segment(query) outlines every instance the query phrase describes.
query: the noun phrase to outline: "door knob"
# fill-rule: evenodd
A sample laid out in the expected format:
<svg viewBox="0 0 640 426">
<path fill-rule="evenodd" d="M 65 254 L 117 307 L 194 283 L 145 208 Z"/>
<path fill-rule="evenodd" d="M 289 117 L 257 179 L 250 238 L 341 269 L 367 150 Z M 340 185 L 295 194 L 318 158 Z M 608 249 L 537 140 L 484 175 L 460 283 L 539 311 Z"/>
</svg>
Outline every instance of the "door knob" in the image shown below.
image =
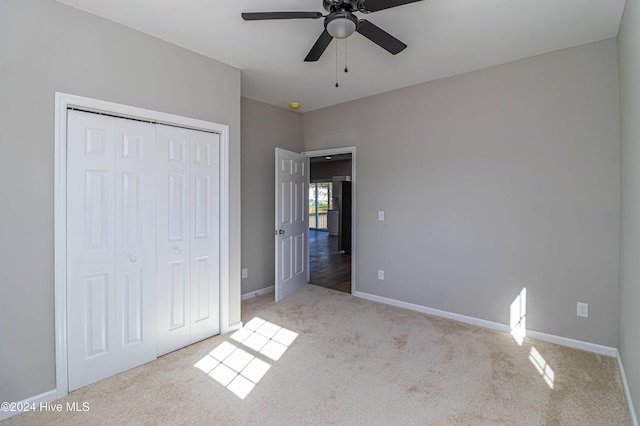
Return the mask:
<svg viewBox="0 0 640 426">
<path fill-rule="evenodd" d="M 280 231 L 279 229 L 279 234 L 284 234 L 285 232 L 285 231 L 281 229 Z"/>
<path fill-rule="evenodd" d="M 131 262 L 135 262 L 137 261 L 137 257 L 133 256 L 130 256 L 130 260 Z"/>
<path fill-rule="evenodd" d="M 180 254 L 181 252 L 181 251 L 178 247 L 174 247 L 173 251 L 174 251 L 175 254 Z"/>
</svg>

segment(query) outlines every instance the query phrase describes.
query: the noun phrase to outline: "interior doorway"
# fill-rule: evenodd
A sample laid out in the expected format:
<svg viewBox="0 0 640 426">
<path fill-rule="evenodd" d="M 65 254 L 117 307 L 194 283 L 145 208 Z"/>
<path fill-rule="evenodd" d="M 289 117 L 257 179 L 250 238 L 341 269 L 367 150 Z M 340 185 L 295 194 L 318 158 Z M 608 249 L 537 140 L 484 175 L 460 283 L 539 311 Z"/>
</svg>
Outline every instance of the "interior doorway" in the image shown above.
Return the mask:
<svg viewBox="0 0 640 426">
<path fill-rule="evenodd" d="M 352 277 L 353 231 L 353 183 L 354 167 L 353 154 L 349 152 L 340 152 L 332 153 L 324 151 L 319 155 L 307 154 L 310 158 L 309 211 L 309 283 L 351 294 L 354 290 Z"/>
</svg>

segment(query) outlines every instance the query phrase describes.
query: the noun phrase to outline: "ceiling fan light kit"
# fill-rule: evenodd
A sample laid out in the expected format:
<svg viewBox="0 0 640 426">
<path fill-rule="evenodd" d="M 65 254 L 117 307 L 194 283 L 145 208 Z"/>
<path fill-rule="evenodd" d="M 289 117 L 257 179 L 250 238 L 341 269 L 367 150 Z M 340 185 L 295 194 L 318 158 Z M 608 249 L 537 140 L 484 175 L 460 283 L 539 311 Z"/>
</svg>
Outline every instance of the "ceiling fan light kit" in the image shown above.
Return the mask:
<svg viewBox="0 0 640 426">
<path fill-rule="evenodd" d="M 325 20 L 325 27 L 327 31 L 333 38 L 340 39 L 345 39 L 355 32 L 359 23 L 358 19 L 351 12 L 343 11 L 339 11 L 327 16 Z"/>
<path fill-rule="evenodd" d="M 324 29 L 304 60 L 308 62 L 317 62 L 333 39 L 344 39 L 357 32 L 390 53 L 395 55 L 405 49 L 407 45 L 369 21 L 357 18 L 353 13 L 360 13 L 367 14 L 378 11 L 417 2 L 423 0 L 323 0 L 323 7 L 329 14 L 323 15 L 319 12 L 252 12 L 242 13 L 242 18 L 247 21 L 258 20 L 289 19 L 315 19 L 324 18 Z"/>
</svg>

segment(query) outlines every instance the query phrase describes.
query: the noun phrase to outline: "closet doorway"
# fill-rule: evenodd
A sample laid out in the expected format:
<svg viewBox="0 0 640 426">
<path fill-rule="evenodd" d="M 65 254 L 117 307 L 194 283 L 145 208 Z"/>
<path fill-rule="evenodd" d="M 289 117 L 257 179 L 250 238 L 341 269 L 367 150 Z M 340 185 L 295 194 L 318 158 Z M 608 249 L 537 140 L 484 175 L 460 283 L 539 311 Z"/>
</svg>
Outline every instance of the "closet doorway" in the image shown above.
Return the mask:
<svg viewBox="0 0 640 426">
<path fill-rule="evenodd" d="M 228 126 L 86 98 L 56 93 L 55 234 L 56 367 L 57 397 L 62 397 L 72 390 L 153 359 L 162 354 L 229 329 L 227 313 L 229 301 L 228 168 Z"/>
</svg>

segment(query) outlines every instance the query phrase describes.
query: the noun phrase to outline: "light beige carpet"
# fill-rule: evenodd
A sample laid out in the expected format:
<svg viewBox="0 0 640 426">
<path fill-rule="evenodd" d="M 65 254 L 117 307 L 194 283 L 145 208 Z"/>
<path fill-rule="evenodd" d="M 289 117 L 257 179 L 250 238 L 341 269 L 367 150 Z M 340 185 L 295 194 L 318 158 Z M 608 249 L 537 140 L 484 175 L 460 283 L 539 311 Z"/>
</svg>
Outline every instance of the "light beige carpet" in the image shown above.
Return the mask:
<svg viewBox="0 0 640 426">
<path fill-rule="evenodd" d="M 500 425 L 631 425 L 615 359 L 530 339 L 520 345 L 509 335 L 372 302 L 323 288 L 307 285 L 276 305 L 271 294 L 243 302 L 243 320 L 248 327 L 233 335 L 215 337 L 162 357 L 155 361 L 76 391 L 58 402 L 65 405 L 62 413 L 38 412 L 23 414 L 5 421 L 6 425 L 107 424 L 306 425 Z M 88 412 L 66 412 L 66 403 L 74 401 L 89 406 Z"/>
</svg>

